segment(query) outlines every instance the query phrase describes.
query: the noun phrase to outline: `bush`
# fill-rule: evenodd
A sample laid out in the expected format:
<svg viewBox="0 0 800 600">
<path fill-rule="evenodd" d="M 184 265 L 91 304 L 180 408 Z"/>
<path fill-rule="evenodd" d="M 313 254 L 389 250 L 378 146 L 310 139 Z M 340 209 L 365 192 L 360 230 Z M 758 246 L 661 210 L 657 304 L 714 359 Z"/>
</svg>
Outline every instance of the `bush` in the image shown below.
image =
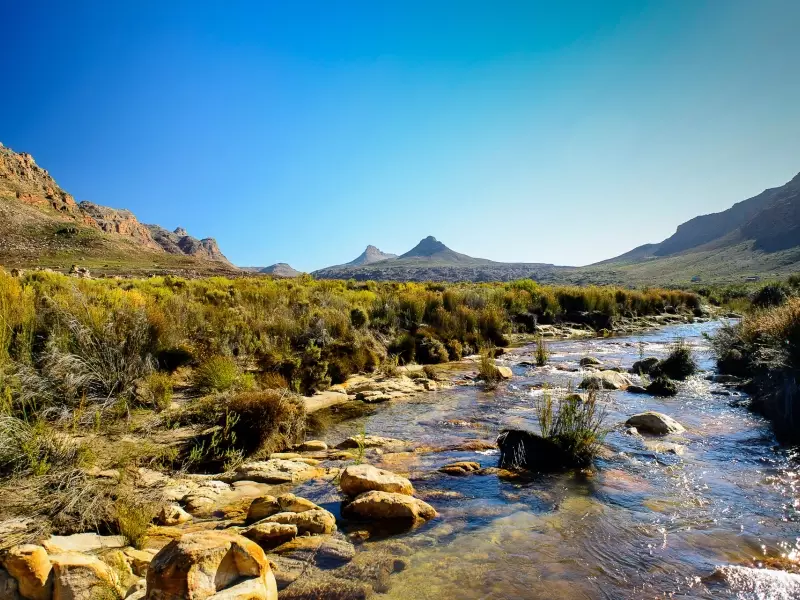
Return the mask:
<svg viewBox="0 0 800 600">
<path fill-rule="evenodd" d="M 463 347 L 461 343 L 456 339 L 451 339 L 446 343 L 446 347 L 448 354 L 449 359 L 452 361 L 460 361 L 463 357 Z"/>
<path fill-rule="evenodd" d="M 125 537 L 130 545 L 137 549 L 143 549 L 150 525 L 157 513 L 158 507 L 155 503 L 144 501 L 139 497 L 135 497 L 132 493 L 118 497 L 114 505 L 114 511 L 115 523 L 119 534 Z"/>
<path fill-rule="evenodd" d="M 585 397 L 578 394 L 569 393 L 554 400 L 553 395 L 548 389 L 542 395 L 536 397 L 535 406 L 542 438 L 553 442 L 570 461 L 575 466 L 585 465 L 590 463 L 599 450 L 606 433 L 602 427 L 607 413 L 597 403 L 597 390 L 589 390 Z"/>
<path fill-rule="evenodd" d="M 785 303 L 793 291 L 789 286 L 782 284 L 767 284 L 755 293 L 752 298 L 752 305 L 758 308 L 767 308 L 779 306 Z"/>
<path fill-rule="evenodd" d="M 171 375 L 161 372 L 155 372 L 144 378 L 141 383 L 137 391 L 137 395 L 140 400 L 158 410 L 162 410 L 169 407 L 173 393 L 173 385 Z"/>
<path fill-rule="evenodd" d="M 650 374 L 656 378 L 661 377 L 678 380 L 684 380 L 698 371 L 697 365 L 694 359 L 691 347 L 682 339 L 678 339 L 671 345 L 669 355 L 650 370 Z"/>
<path fill-rule="evenodd" d="M 193 380 L 196 387 L 207 392 L 223 392 L 232 389 L 236 383 L 240 375 L 238 367 L 232 358 L 221 356 L 215 356 L 206 361 L 195 371 Z"/>
<path fill-rule="evenodd" d="M 545 341 L 543 337 L 539 336 L 536 340 L 535 355 L 535 359 L 537 366 L 545 366 L 549 359 L 550 354 Z"/>
<path fill-rule="evenodd" d="M 654 396 L 675 396 L 677 393 L 677 387 L 674 381 L 662 375 L 656 378 L 647 385 L 646 390 L 647 393 Z"/>
<path fill-rule="evenodd" d="M 502 378 L 495 364 L 494 358 L 495 348 L 491 346 L 486 346 L 480 349 L 480 359 L 478 368 L 479 378 L 491 385 L 496 385 Z"/>
<path fill-rule="evenodd" d="M 357 329 L 361 329 L 367 326 L 369 319 L 366 311 L 359 307 L 357 307 L 350 310 L 350 321 L 352 326 Z"/>
<path fill-rule="evenodd" d="M 449 355 L 447 350 L 442 342 L 435 338 L 427 336 L 417 336 L 415 353 L 416 361 L 421 364 L 436 364 L 448 361 Z"/>
</svg>

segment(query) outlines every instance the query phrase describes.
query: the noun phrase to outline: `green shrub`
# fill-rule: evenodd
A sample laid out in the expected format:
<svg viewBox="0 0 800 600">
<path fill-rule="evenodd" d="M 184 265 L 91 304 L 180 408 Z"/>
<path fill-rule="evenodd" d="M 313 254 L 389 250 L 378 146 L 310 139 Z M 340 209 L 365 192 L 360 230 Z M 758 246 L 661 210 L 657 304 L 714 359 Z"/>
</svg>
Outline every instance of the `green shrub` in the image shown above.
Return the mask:
<svg viewBox="0 0 800 600">
<path fill-rule="evenodd" d="M 114 505 L 115 523 L 119 534 L 125 537 L 130 545 L 137 549 L 142 549 L 145 544 L 150 525 L 157 513 L 158 506 L 154 503 L 144 501 L 139 497 L 135 497 L 131 493 L 118 498 Z"/>
<path fill-rule="evenodd" d="M 535 406 L 542 437 L 555 443 L 566 456 L 570 457 L 576 465 L 584 465 L 590 463 L 600 448 L 606 432 L 602 427 L 607 413 L 597 402 L 597 390 L 589 390 L 585 397 L 578 394 L 569 393 L 554 400 L 552 392 L 546 389 L 542 395 L 536 397 Z"/>
<path fill-rule="evenodd" d="M 676 380 L 685 380 L 690 376 L 697 372 L 698 367 L 693 356 L 692 348 L 682 339 L 677 339 L 671 344 L 669 355 L 658 363 L 649 373 L 655 378 L 664 376 L 665 377 Z"/>
<path fill-rule="evenodd" d="M 764 286 L 755 293 L 752 298 L 752 305 L 759 308 L 768 308 L 783 305 L 788 299 L 792 293 L 792 289 L 789 285 L 777 284 L 768 284 Z"/>
<path fill-rule="evenodd" d="M 463 347 L 460 341 L 456 339 L 451 339 L 446 343 L 446 347 L 448 354 L 449 359 L 452 361 L 460 361 L 463 357 Z"/>
<path fill-rule="evenodd" d="M 491 385 L 499 382 L 502 378 L 495 364 L 494 358 L 495 348 L 491 346 L 484 346 L 480 351 L 480 359 L 478 365 L 478 374 L 479 378 Z"/>
<path fill-rule="evenodd" d="M 367 326 L 369 319 L 366 311 L 360 307 L 356 307 L 350 310 L 350 321 L 353 327 L 357 329 L 361 329 Z"/>
<path fill-rule="evenodd" d="M 194 373 L 194 382 L 195 386 L 204 391 L 211 392 L 223 392 L 232 389 L 236 383 L 240 375 L 238 367 L 234 360 L 228 357 L 222 356 L 215 356 L 204 362 Z"/>
<path fill-rule="evenodd" d="M 406 333 L 395 339 L 390 345 L 388 349 L 389 353 L 397 357 L 399 364 L 408 364 L 414 362 L 416 350 L 416 339 L 413 335 Z"/>
<path fill-rule="evenodd" d="M 416 361 L 421 364 L 435 364 L 447 362 L 449 358 L 448 352 L 443 343 L 436 338 L 422 335 L 417 337 L 415 353 Z"/>
<path fill-rule="evenodd" d="M 538 366 L 545 366 L 549 359 L 550 353 L 546 343 L 542 336 L 538 336 L 536 340 L 535 347 L 535 361 Z"/>
<path fill-rule="evenodd" d="M 158 410 L 162 410 L 169 407 L 173 393 L 173 385 L 171 375 L 161 372 L 154 372 L 143 379 L 137 391 L 137 395 L 140 400 Z"/>
</svg>

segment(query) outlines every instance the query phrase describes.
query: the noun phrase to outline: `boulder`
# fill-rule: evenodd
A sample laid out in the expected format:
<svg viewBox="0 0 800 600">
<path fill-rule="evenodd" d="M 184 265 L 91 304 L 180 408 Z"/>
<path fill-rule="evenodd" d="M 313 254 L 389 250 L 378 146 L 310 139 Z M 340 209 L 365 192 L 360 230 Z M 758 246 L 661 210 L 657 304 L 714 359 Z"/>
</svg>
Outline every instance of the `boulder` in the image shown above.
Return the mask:
<svg viewBox="0 0 800 600">
<path fill-rule="evenodd" d="M 271 484 L 291 483 L 300 481 L 314 471 L 313 466 L 300 461 L 281 459 L 272 459 L 265 461 L 250 462 L 240 465 L 230 477 L 230 481 L 240 481 L 245 480 Z"/>
<path fill-rule="evenodd" d="M 150 563 L 154 555 L 149 552 L 139 550 L 129 547 L 122 550 L 128 563 L 130 564 L 132 572 L 141 577 L 145 576 Z"/>
<path fill-rule="evenodd" d="M 284 557 L 303 561 L 307 564 L 312 564 L 320 568 L 330 569 L 338 567 L 349 562 L 355 557 L 356 551 L 354 545 L 340 534 L 332 535 L 302 536 L 294 539 L 282 545 L 274 550 L 274 554 Z"/>
<path fill-rule="evenodd" d="M 293 512 L 298 513 L 321 508 L 311 501 L 293 494 L 288 493 L 282 495 L 277 498 L 277 502 L 280 507 L 280 512 Z"/>
<path fill-rule="evenodd" d="M 591 374 L 583 379 L 579 386 L 582 389 L 624 390 L 632 384 L 631 380 L 624 374 L 609 370 L 603 370 Z"/>
<path fill-rule="evenodd" d="M 266 522 L 262 522 L 252 526 L 242 533 L 244 536 L 260 545 L 263 549 L 268 550 L 281 545 L 295 538 L 298 533 L 298 527 L 294 524 L 289 524 Z"/>
<path fill-rule="evenodd" d="M 630 373 L 639 375 L 642 374 L 650 374 L 653 369 L 658 365 L 660 359 L 653 357 L 649 357 L 635 362 L 630 370 Z"/>
<path fill-rule="evenodd" d="M 569 467 L 580 466 L 578 458 L 567 453 L 553 441 L 532 432 L 512 429 L 514 430 L 503 430 L 497 439 L 497 445 L 500 450 L 499 466 L 504 469 L 512 469 L 548 472 L 549 471 L 558 471 Z"/>
<path fill-rule="evenodd" d="M 335 447 L 339 449 L 376 448 L 381 447 L 402 445 L 405 443 L 400 440 L 386 437 L 368 435 L 362 436 L 353 436 L 346 439 Z"/>
<path fill-rule="evenodd" d="M 591 356 L 587 356 L 580 359 L 579 364 L 582 366 L 597 366 L 603 364 L 600 360 L 595 357 Z"/>
<path fill-rule="evenodd" d="M 186 534 L 168 544 L 154 557 L 147 574 L 147 600 L 202 600 L 208 598 L 236 600 L 250 599 L 263 600 L 277 600 L 277 587 L 267 559 L 262 549 L 254 542 L 234 533 L 225 531 L 205 531 Z"/>
<path fill-rule="evenodd" d="M 67 552 L 59 554 L 55 554 L 50 557 L 53 571 L 53 600 L 80 600 L 92 598 L 118 597 L 119 591 L 111 568 L 97 557 L 77 552 Z"/>
<path fill-rule="evenodd" d="M 459 476 L 468 474 L 479 471 L 481 468 L 480 464 L 476 462 L 466 461 L 451 463 L 440 468 L 439 471 L 450 475 L 455 475 Z"/>
<path fill-rule="evenodd" d="M 632 384 L 625 390 L 629 393 L 636 394 L 644 394 L 648 393 L 646 388 L 641 386 Z"/>
<path fill-rule="evenodd" d="M 360 495 L 345 507 L 345 513 L 366 520 L 399 520 L 416 522 L 422 520 L 427 520 L 437 516 L 435 509 L 423 501 L 406 494 L 377 491 L 370 491 Z"/>
<path fill-rule="evenodd" d="M 141 579 L 131 585 L 125 593 L 124 600 L 143 600 L 146 596 L 146 579 Z"/>
<path fill-rule="evenodd" d="M 680 433 L 685 431 L 684 427 L 676 421 L 670 417 L 661 413 L 653 411 L 649 411 L 632 416 L 625 422 L 627 426 L 634 427 L 640 432 L 648 433 L 658 435 L 662 435 L 674 433 Z"/>
<path fill-rule="evenodd" d="M 309 440 L 297 446 L 297 450 L 311 452 L 324 451 L 328 451 L 328 446 L 326 442 L 319 440 Z"/>
<path fill-rule="evenodd" d="M 281 507 L 276 497 L 270 495 L 266 495 L 254 499 L 250 505 L 247 516 L 247 522 L 256 522 L 273 515 L 281 511 Z"/>
<path fill-rule="evenodd" d="M 506 366 L 496 366 L 496 371 L 501 379 L 511 379 L 513 376 L 513 372 L 511 368 Z"/>
<path fill-rule="evenodd" d="M 126 537 L 119 535 L 112 535 L 106 536 L 93 533 L 81 533 L 65 536 L 52 536 L 41 543 L 48 553 L 87 552 L 113 548 L 122 548 L 128 545 Z"/>
<path fill-rule="evenodd" d="M 394 473 L 366 464 L 348 466 L 341 473 L 340 486 L 344 494 L 353 497 L 369 491 L 377 491 L 398 493 L 410 495 L 414 493 L 413 486 L 409 480 Z"/>
<path fill-rule="evenodd" d="M 29 544 L 14 547 L 9 550 L 4 560 L 4 565 L 9 574 L 16 580 L 20 595 L 29 600 L 49 600 L 52 595 L 52 582 L 50 577 L 52 566 L 46 550 L 41 546 Z"/>
<path fill-rule="evenodd" d="M 192 515 L 185 511 L 183 508 L 176 504 L 162 506 L 157 518 L 159 524 L 166 526 L 172 526 L 184 523 L 193 519 Z"/>
<path fill-rule="evenodd" d="M 336 520 L 333 514 L 326 510 L 321 508 L 298 513 L 290 512 L 281 512 L 266 518 L 263 522 L 288 524 L 295 525 L 300 534 L 308 533 L 313 534 L 328 534 L 336 531 Z"/>
</svg>

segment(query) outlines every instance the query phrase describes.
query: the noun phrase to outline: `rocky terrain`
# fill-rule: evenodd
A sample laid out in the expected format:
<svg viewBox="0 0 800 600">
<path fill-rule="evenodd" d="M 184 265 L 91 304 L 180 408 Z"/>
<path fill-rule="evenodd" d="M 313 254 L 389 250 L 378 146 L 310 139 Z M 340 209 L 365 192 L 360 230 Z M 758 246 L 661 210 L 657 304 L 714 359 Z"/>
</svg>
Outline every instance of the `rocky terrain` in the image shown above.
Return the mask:
<svg viewBox="0 0 800 600">
<path fill-rule="evenodd" d="M 211 238 L 199 240 L 190 236 L 180 228 L 171 233 L 158 226 L 141 224 L 131 211 L 116 209 L 86 201 L 76 203 L 73 197 L 58 186 L 50 174 L 36 163 L 30 154 L 16 152 L 0 145 L 0 261 L 7 267 L 44 266 L 65 269 L 75 262 L 88 263 L 96 269 L 111 268 L 116 264 L 126 263 L 135 268 L 143 266 L 183 269 L 191 268 L 203 272 L 216 271 L 229 272 L 235 269 L 221 252 L 215 240 Z"/>
</svg>

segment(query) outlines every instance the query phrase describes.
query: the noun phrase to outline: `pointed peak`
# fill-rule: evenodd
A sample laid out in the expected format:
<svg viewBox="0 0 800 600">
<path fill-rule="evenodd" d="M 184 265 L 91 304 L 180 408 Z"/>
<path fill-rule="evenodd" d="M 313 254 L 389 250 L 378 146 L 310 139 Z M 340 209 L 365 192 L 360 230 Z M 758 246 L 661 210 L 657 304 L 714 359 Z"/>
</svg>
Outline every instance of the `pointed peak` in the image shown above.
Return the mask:
<svg viewBox="0 0 800 600">
<path fill-rule="evenodd" d="M 185 237 L 188 236 L 188 233 L 185 229 L 181 227 L 177 227 L 174 231 L 173 233 L 179 236 Z"/>
</svg>

